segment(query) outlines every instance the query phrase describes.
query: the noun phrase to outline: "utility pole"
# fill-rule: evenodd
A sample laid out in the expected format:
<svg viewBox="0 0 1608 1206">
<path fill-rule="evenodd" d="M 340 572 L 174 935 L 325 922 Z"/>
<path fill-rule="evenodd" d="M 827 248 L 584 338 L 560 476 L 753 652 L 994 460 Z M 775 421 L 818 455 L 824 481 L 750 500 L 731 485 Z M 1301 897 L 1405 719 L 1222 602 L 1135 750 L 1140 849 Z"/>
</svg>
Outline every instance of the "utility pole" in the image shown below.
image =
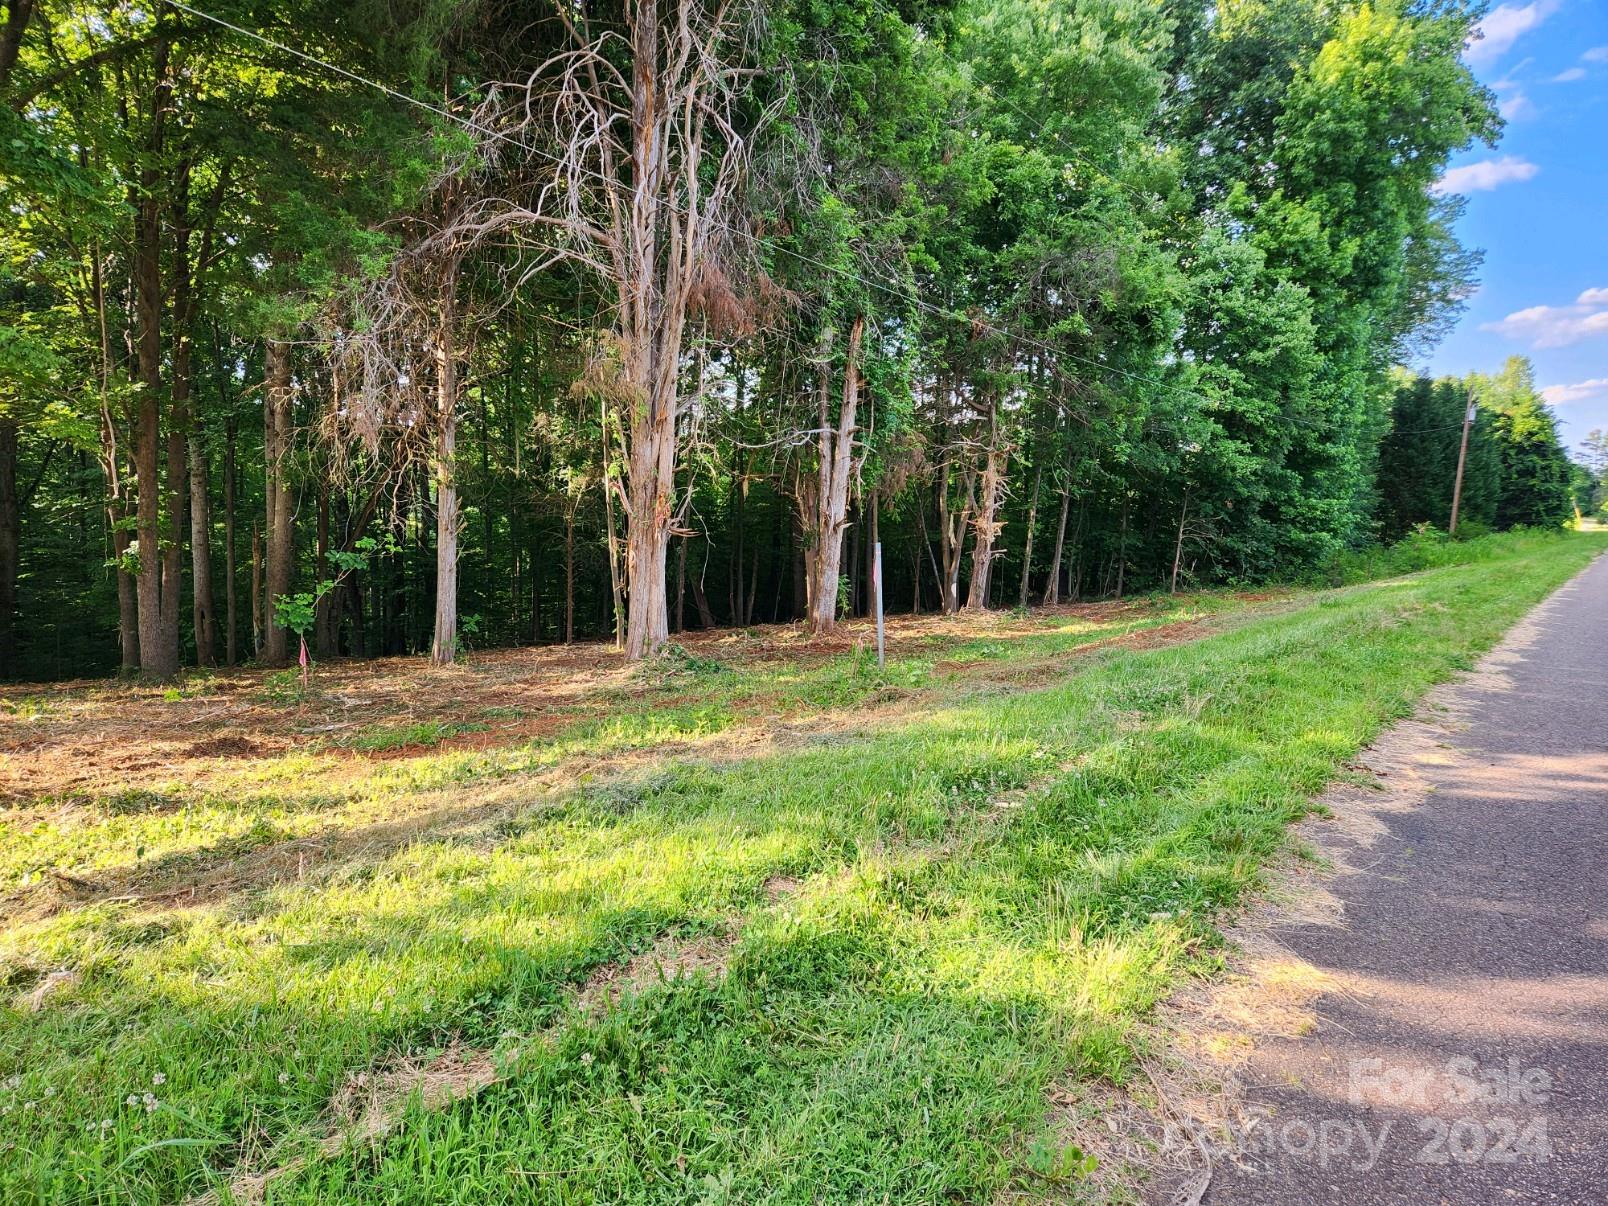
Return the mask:
<svg viewBox="0 0 1608 1206">
<path fill-rule="evenodd" d="M 1471 392 L 1466 397 L 1465 413 L 1462 427 L 1461 442 L 1451 507 L 1448 535 L 1455 535 L 1459 512 L 1462 486 L 1471 424 L 1476 408 Z"/>
</svg>

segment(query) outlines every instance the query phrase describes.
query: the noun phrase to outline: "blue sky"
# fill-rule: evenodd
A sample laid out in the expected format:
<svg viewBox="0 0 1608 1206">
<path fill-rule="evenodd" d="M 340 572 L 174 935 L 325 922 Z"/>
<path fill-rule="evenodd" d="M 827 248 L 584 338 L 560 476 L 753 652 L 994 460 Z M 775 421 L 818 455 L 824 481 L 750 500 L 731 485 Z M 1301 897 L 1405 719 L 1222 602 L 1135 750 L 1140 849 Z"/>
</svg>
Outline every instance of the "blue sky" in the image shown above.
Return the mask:
<svg viewBox="0 0 1608 1206">
<path fill-rule="evenodd" d="M 1481 286 L 1455 330 L 1428 360 L 1435 374 L 1496 370 L 1512 353 L 1529 356 L 1558 418 L 1565 443 L 1573 450 L 1592 427 L 1608 427 L 1608 0 L 1509 0 L 1492 8 L 1481 25 L 1485 36 L 1471 45 L 1465 57 L 1480 79 L 1496 91 L 1508 124 L 1496 149 L 1479 147 L 1456 158 L 1442 185 L 1470 199 L 1459 233 L 1465 243 L 1486 250 Z"/>
</svg>

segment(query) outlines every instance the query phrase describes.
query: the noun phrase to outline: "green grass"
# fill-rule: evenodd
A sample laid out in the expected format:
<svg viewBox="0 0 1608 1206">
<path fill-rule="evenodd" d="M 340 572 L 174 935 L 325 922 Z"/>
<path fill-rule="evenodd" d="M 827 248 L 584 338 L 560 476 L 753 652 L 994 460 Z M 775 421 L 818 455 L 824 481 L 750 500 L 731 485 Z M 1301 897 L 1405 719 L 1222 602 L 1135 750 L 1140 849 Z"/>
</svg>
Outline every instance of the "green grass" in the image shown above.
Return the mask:
<svg viewBox="0 0 1608 1206">
<path fill-rule="evenodd" d="M 1058 616 L 1009 641 L 936 641 L 878 669 L 868 652 L 799 663 L 765 662 L 711 671 L 705 660 L 675 656 L 638 672 L 613 698 L 607 715 L 579 714 L 548 737 L 474 750 L 450 750 L 357 767 L 341 756 L 342 747 L 368 752 L 433 746 L 460 732 L 477 731 L 485 721 L 376 725 L 340 740 L 312 744 L 289 754 L 229 761 L 214 767 L 202 784 L 183 779 L 146 781 L 125 790 L 62 796 L 39 818 L 9 819 L 0 811 L 0 891 L 34 883 L 54 869 L 78 875 L 189 868 L 214 862 L 266 827 L 291 838 L 379 823 L 440 794 L 475 785 L 484 790 L 548 771 L 573 759 L 617 756 L 673 743 L 695 744 L 730 730 L 745 713 L 784 714 L 802 718 L 925 693 L 951 698 L 992 689 L 966 669 L 939 669 L 939 662 L 1024 661 L 1062 655 L 1109 638 L 1174 622 L 1233 612 L 1240 606 L 1231 594 L 1152 598 L 1114 625 Z M 126 805 L 130 792 L 144 804 L 135 810 Z M 286 672 L 297 691 L 301 687 L 296 672 Z"/>
<path fill-rule="evenodd" d="M 272 1201 L 760 1202 L 985 1200 L 1007 1187 L 1050 1198 L 1088 1175 L 1081 1154 L 1060 1149 L 1046 1123 L 1046 1086 L 1065 1076 L 1122 1080 L 1132 1070 L 1136 1023 L 1182 978 L 1211 965 L 1217 915 L 1254 888 L 1309 799 L 1364 742 L 1479 652 L 1604 545 L 1599 538 L 1523 535 L 1481 545 L 1478 562 L 1294 599 L 1196 643 L 1088 656 L 1033 690 L 981 690 L 917 657 L 880 676 L 853 657 L 797 672 L 800 698 L 847 710 L 893 681 L 930 692 L 893 721 L 742 759 L 700 760 L 696 750 L 533 798 L 488 832 L 430 834 L 387 856 L 334 862 L 311 875 L 203 907 L 154 913 L 111 901 L 9 926 L 0 940 L 0 973 L 13 997 L 51 968 L 79 975 L 36 1012 L 0 1012 L 0 1201 L 166 1202 L 226 1181 L 229 1170 L 305 1157 L 347 1073 L 455 1044 L 498 1049 L 511 1074 L 487 1090 L 439 1111 L 416 1107 L 379 1147 L 311 1161 L 274 1187 Z M 581 747 L 649 744 L 726 727 L 758 676 L 699 664 L 666 672 L 664 708 L 639 705 L 563 738 Z M 727 975 L 653 984 L 598 1018 L 577 1012 L 572 991 L 593 970 L 669 935 L 732 934 Z M 553 754 L 547 748 L 435 755 L 407 789 L 475 792 Z M 1076 633 L 1045 634 L 969 654 L 992 666 L 1074 648 Z M 120 833 L 149 814 L 136 798 L 85 835 Z M 776 875 L 802 882 L 778 901 L 764 887 Z M 315 791 L 287 772 L 286 789 Z"/>
<path fill-rule="evenodd" d="M 488 725 L 475 722 L 446 722 L 431 720 L 402 725 L 376 725 L 365 728 L 341 744 L 362 752 L 384 752 L 413 747 L 433 747 L 448 739 L 462 734 L 485 731 Z"/>
</svg>

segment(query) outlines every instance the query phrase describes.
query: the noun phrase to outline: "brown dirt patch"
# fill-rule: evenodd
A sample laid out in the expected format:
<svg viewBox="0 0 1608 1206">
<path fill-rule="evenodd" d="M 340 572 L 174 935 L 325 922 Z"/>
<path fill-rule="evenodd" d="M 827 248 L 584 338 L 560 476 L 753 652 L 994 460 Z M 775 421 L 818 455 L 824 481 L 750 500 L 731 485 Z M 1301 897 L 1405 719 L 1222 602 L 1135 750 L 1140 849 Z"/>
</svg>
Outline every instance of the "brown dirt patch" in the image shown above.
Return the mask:
<svg viewBox="0 0 1608 1206">
<path fill-rule="evenodd" d="M 422 658 L 343 659 L 317 668 L 310 697 L 297 702 L 270 686 L 266 670 L 233 670 L 188 677 L 179 691 L 104 680 L 0 688 L 0 804 L 16 806 L 42 799 L 85 799 L 152 782 L 181 782 L 203 788 L 211 770 L 287 753 L 313 751 L 359 764 L 454 750 L 477 750 L 549 737 L 573 722 L 608 713 L 645 686 L 610 643 L 593 643 L 498 650 L 468 655 L 457 667 L 435 668 Z M 935 649 L 981 638 L 1005 641 L 1042 634 L 1048 620 L 1075 619 L 1100 625 L 1155 614 L 1159 601 L 1145 600 L 1064 605 L 1029 612 L 889 617 L 886 628 L 889 652 Z M 875 644 L 872 622 L 855 618 L 827 638 L 811 638 L 799 624 L 770 625 L 679 634 L 678 641 L 692 654 L 735 666 L 780 662 L 809 664 Z M 484 730 L 452 734 L 439 742 L 372 752 L 353 748 L 350 738 L 366 729 L 431 723 L 484 723 Z"/>
<path fill-rule="evenodd" d="M 184 758 L 196 759 L 258 757 L 267 752 L 262 744 L 246 737 L 238 736 L 220 736 L 192 744 L 183 751 Z"/>
<path fill-rule="evenodd" d="M 500 650 L 473 656 L 456 668 L 436 668 L 417 658 L 338 663 L 318 670 L 314 697 L 292 706 L 265 702 L 263 673 L 243 671 L 201 682 L 205 697 L 174 701 L 166 692 L 112 683 L 75 683 L 10 692 L 20 704 L 0 711 L 0 798 L 14 809 L 11 824 L 95 824 L 91 811 L 120 812 L 131 794 L 142 812 L 223 791 L 230 799 L 239 775 L 272 774 L 274 758 L 309 753 L 322 760 L 307 769 L 321 793 L 358 802 L 377 766 L 458 751 L 490 751 L 540 742 L 589 719 L 606 717 L 644 690 L 658 707 L 698 698 L 647 672 L 627 666 L 610 645 Z M 759 691 L 740 702 L 737 723 L 717 734 L 600 754 L 578 754 L 546 767 L 483 780 L 467 802 L 460 786 L 403 794 L 380 805 L 344 805 L 320 828 L 243 852 L 229 843 L 143 864 L 79 872 L 68 881 L 37 880 L 0 901 L 14 919 L 44 916 L 95 901 L 116 900 L 156 909 L 202 905 L 386 853 L 422 836 L 481 829 L 583 782 L 691 753 L 717 761 L 748 758 L 897 722 L 955 682 L 923 688 L 888 687 L 859 700 L 853 708 L 824 712 Z M 1158 600 L 1064 605 L 1031 613 L 898 617 L 889 624 L 892 648 L 932 650 L 979 638 L 1007 641 L 1042 635 L 1063 617 L 1115 626 L 1156 615 Z M 972 664 L 961 685 L 985 691 L 1032 689 L 1094 651 L 1115 646 L 1148 647 L 1195 639 L 1221 627 L 1222 616 L 1103 635 L 1096 629 L 1076 648 L 1040 658 Z M 852 620 L 830 641 L 812 641 L 799 625 L 684 634 L 688 652 L 732 665 L 809 662 L 864 643 L 873 635 L 870 623 Z M 436 742 L 374 752 L 350 748 L 353 734 L 428 723 L 485 725 Z"/>
</svg>

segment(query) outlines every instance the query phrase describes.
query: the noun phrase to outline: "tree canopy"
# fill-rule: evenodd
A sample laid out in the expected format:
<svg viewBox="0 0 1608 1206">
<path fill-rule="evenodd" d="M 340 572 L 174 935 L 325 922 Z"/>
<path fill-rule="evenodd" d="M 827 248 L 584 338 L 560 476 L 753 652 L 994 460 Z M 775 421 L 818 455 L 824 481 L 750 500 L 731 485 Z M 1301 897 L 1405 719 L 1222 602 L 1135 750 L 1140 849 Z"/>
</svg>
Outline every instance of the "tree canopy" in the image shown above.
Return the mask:
<svg viewBox="0 0 1608 1206">
<path fill-rule="evenodd" d="M 444 663 L 472 644 L 615 638 L 631 657 L 654 654 L 682 627 L 801 620 L 818 633 L 869 607 L 876 547 L 889 608 L 985 608 L 1313 573 L 1348 549 L 1448 520 L 1465 404 L 1474 401 L 1461 521 L 1479 527 L 1560 523 L 1581 491 L 1525 364 L 1463 382 L 1415 380 L 1399 370 L 1443 334 L 1472 288 L 1479 257 L 1455 238 L 1460 203 L 1434 188 L 1452 154 L 1500 135 L 1501 117 L 1461 59 L 1479 4 L 1293 0 L 650 0 L 552 9 L 490 0 L 325 1 L 13 0 L 0 24 L 0 190 L 11 221 L 0 235 L 0 676 L 47 677 L 297 658 L 429 651 Z"/>
</svg>

